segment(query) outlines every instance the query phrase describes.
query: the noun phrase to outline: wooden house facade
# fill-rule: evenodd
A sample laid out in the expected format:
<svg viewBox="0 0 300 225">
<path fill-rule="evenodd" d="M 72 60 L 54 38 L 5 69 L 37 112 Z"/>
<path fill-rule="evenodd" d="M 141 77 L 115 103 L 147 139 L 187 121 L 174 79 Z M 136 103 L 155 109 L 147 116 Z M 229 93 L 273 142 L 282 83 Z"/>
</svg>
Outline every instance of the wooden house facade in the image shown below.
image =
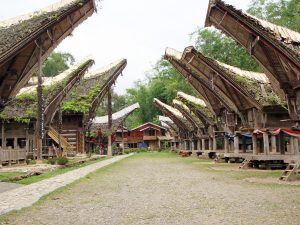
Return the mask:
<svg viewBox="0 0 300 225">
<path fill-rule="evenodd" d="M 18 95 L 12 100 L 11 100 L 0 114 L 1 122 L 2 120 L 1 139 L 1 148 L 0 153 L 2 163 L 6 162 L 10 164 L 13 161 L 24 160 L 28 157 L 36 157 L 38 153 L 36 150 L 36 139 L 37 104 L 37 85 L 32 85 L 21 89 Z M 83 60 L 57 76 L 50 78 L 47 77 L 43 78 L 43 89 L 44 103 L 45 105 L 43 125 L 45 129 L 44 135 L 46 138 L 53 129 L 53 119 L 59 109 L 59 106 L 63 100 L 73 87 L 76 85 L 87 70 L 94 62 L 92 58 L 88 58 Z M 49 145 L 44 141 L 44 151 L 40 153 L 43 156 L 49 156 Z M 57 143 L 58 141 L 57 137 L 52 136 L 52 140 Z M 67 146 L 62 145 L 63 150 L 67 151 Z"/>
<path fill-rule="evenodd" d="M 96 115 L 96 111 L 104 97 L 108 92 L 127 64 L 127 59 L 122 59 L 110 64 L 103 68 L 86 74 L 79 85 L 74 88 L 67 98 L 62 104 L 62 123 L 61 134 L 71 146 L 73 154 L 84 153 L 88 148 L 85 136 L 90 130 L 92 122 Z"/>
</svg>

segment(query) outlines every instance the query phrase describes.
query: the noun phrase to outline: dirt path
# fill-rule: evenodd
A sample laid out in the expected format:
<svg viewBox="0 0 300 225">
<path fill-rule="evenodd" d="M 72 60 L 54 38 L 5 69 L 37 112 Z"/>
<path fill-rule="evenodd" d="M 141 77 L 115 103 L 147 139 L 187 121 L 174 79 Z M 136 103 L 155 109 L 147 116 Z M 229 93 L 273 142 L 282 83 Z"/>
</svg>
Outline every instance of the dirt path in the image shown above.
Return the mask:
<svg viewBox="0 0 300 225">
<path fill-rule="evenodd" d="M 182 159 L 175 157 L 168 157 L 164 154 L 153 154 L 134 156 L 97 172 L 59 192 L 52 194 L 40 203 L 27 209 L 6 216 L 0 223 L 7 224 L 54 224 L 63 225 L 70 224 L 74 225 L 113 224 L 201 224 L 290 224 L 288 225 L 299 224 L 300 218 L 300 189 L 295 187 L 279 187 L 256 185 L 240 181 L 231 181 L 215 173 L 208 172 L 186 163 Z"/>
</svg>

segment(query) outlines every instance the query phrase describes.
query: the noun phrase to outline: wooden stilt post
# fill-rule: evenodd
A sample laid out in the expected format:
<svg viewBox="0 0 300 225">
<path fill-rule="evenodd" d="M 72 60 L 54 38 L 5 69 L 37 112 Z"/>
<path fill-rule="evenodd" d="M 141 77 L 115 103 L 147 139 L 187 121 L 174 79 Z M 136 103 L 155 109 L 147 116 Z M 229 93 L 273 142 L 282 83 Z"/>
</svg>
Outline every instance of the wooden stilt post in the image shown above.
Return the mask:
<svg viewBox="0 0 300 225">
<path fill-rule="evenodd" d="M 5 130 L 5 125 L 3 121 L 2 123 L 1 130 L 2 134 L 1 132 L 2 141 L 1 148 L 2 148 L 0 154 L 0 166 L 2 166 L 3 150 L 5 149 L 6 145 Z"/>
<path fill-rule="evenodd" d="M 276 142 L 276 136 L 272 135 L 271 138 L 271 151 L 272 153 L 276 153 L 277 149 Z"/>
<path fill-rule="evenodd" d="M 61 141 L 62 125 L 62 114 L 61 107 L 59 104 L 58 114 L 58 118 L 59 116 L 58 121 L 59 119 L 58 124 L 58 129 L 59 141 L 58 139 L 59 145 L 59 150 L 60 154 L 64 155 L 62 153 Z M 80 136 L 80 135 L 78 135 L 77 137 L 79 140 Z M 80 140 L 77 141 L 80 142 Z M 65 149 L 64 149 L 65 151 L 67 150 Z"/>
<path fill-rule="evenodd" d="M 257 136 L 254 134 L 252 134 L 252 141 L 253 151 L 253 155 L 258 155 L 257 140 Z"/>
<path fill-rule="evenodd" d="M 197 151 L 200 151 L 201 149 L 201 140 L 199 139 L 197 139 Z"/>
<path fill-rule="evenodd" d="M 124 138 L 123 124 L 122 122 L 122 131 L 121 129 L 122 133 L 122 154 L 124 154 L 125 145 Z"/>
<path fill-rule="evenodd" d="M 108 126 L 109 130 L 108 143 L 108 149 L 107 154 L 108 156 L 112 156 L 112 132 L 111 134 L 112 130 L 112 101 L 111 90 L 109 89 L 107 94 L 108 104 Z"/>
<path fill-rule="evenodd" d="M 263 135 L 264 149 L 264 155 L 269 155 L 270 150 L 269 141 L 269 136 L 267 132 L 264 132 Z"/>
<path fill-rule="evenodd" d="M 37 159 L 41 160 L 42 158 L 42 147 L 44 135 L 44 99 L 43 95 L 42 78 L 42 60 L 41 62 L 42 54 L 42 50 L 41 46 L 38 45 L 38 42 L 36 42 L 36 44 L 39 50 L 38 61 L 39 72 L 38 73 L 38 85 L 37 89 L 38 97 L 38 114 L 37 118 L 36 137 Z"/>
<path fill-rule="evenodd" d="M 239 137 L 240 136 L 236 135 L 234 137 L 234 152 L 235 154 L 239 154 Z"/>
<path fill-rule="evenodd" d="M 229 153 L 229 139 L 225 137 L 224 138 L 224 149 L 225 153 Z"/>
<path fill-rule="evenodd" d="M 213 150 L 213 139 L 211 138 L 209 138 L 209 149 L 210 151 Z"/>
<path fill-rule="evenodd" d="M 205 139 L 204 138 L 200 141 L 202 141 L 202 151 L 205 151 Z"/>
<path fill-rule="evenodd" d="M 299 138 L 298 137 L 294 137 L 294 153 L 295 155 L 299 155 Z"/>
<path fill-rule="evenodd" d="M 213 146 L 212 150 L 215 151 L 217 150 L 217 140 L 215 136 L 213 138 Z"/>
</svg>

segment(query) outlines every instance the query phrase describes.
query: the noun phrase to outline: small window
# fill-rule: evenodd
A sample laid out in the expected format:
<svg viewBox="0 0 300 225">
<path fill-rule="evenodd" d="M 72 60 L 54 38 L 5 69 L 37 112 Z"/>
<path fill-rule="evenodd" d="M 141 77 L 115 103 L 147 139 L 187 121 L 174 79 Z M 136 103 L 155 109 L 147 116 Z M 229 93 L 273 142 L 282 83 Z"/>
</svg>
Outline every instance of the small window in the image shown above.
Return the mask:
<svg viewBox="0 0 300 225">
<path fill-rule="evenodd" d="M 17 141 L 19 147 L 21 148 L 25 148 L 26 144 L 26 139 L 24 138 L 18 138 Z"/>
<path fill-rule="evenodd" d="M 6 141 L 6 147 L 10 147 L 14 148 L 14 138 L 7 138 Z"/>
</svg>

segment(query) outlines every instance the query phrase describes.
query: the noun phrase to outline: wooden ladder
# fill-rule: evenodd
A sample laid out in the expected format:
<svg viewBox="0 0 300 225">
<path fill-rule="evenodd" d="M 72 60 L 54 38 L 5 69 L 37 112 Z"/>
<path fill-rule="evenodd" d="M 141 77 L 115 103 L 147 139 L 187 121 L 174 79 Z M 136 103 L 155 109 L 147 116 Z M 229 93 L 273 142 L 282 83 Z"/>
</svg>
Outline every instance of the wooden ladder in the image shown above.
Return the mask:
<svg viewBox="0 0 300 225">
<path fill-rule="evenodd" d="M 245 158 L 243 162 L 240 164 L 239 169 L 243 169 L 249 166 L 249 165 L 251 161 L 250 159 L 246 158 Z"/>
<path fill-rule="evenodd" d="M 47 134 L 48 134 L 50 138 L 58 144 L 59 144 L 59 140 L 60 138 L 61 146 L 63 149 L 63 154 L 61 155 L 66 156 L 68 152 L 72 149 L 72 147 L 68 142 L 66 138 L 65 138 L 61 135 L 51 126 L 50 126 Z"/>
<path fill-rule="evenodd" d="M 300 161 L 295 162 L 295 161 L 292 160 L 289 165 L 288 165 L 279 179 L 279 180 L 286 181 L 290 181 L 292 177 L 292 175 L 294 175 L 300 168 Z"/>
</svg>

